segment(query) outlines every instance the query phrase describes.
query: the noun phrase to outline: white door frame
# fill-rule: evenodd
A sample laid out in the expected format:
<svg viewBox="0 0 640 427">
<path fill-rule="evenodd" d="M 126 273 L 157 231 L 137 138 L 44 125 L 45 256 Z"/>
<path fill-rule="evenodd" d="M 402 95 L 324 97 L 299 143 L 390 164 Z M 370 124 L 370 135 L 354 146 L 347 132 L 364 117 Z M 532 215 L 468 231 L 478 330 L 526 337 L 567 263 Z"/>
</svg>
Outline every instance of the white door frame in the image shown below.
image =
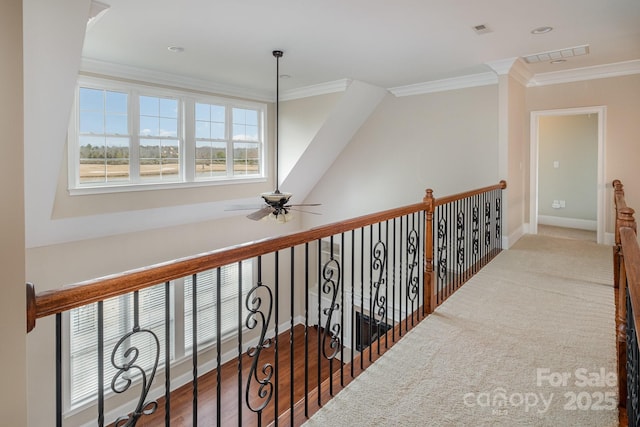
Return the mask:
<svg viewBox="0 0 640 427">
<path fill-rule="evenodd" d="M 531 111 L 530 126 L 530 211 L 529 232 L 532 234 L 537 234 L 538 224 L 538 175 L 539 131 L 539 118 L 545 116 L 554 116 L 588 114 L 597 114 L 598 120 L 598 128 L 597 132 L 598 144 L 597 152 L 598 156 L 597 167 L 597 244 L 605 244 L 605 196 L 606 192 L 605 157 L 605 124 L 606 106 L 594 106 L 592 107 L 583 107 L 553 110 L 535 111 Z"/>
</svg>

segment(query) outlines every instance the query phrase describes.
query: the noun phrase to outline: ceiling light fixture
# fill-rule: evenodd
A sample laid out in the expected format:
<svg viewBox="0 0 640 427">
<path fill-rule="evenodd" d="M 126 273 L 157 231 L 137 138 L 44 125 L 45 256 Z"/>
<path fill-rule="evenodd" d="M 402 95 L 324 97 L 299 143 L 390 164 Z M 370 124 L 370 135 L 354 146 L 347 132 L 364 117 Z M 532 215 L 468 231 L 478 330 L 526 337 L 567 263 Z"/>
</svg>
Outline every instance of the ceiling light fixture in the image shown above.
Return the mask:
<svg viewBox="0 0 640 427">
<path fill-rule="evenodd" d="M 532 29 L 530 32 L 535 35 L 544 34 L 552 31 L 553 29 L 553 27 L 547 26 L 543 26 Z"/>
<path fill-rule="evenodd" d="M 279 81 L 284 75 L 279 75 L 279 60 L 283 55 L 283 51 L 275 49 L 272 53 L 276 60 L 276 77 L 275 128 L 275 190 L 272 192 L 268 192 L 260 194 L 265 204 L 256 211 L 246 216 L 252 220 L 262 220 L 268 218 L 274 220 L 279 223 L 284 223 L 290 221 L 293 217 L 290 210 L 300 210 L 296 207 L 305 206 L 320 206 L 316 203 L 308 204 L 289 204 L 289 200 L 292 196 L 292 193 L 282 192 L 279 189 L 279 177 L 278 173 L 279 169 L 278 165 L 279 163 Z M 243 207 L 236 207 L 228 210 L 239 210 L 244 209 Z M 313 212 L 307 212 L 311 213 L 317 214 Z"/>
<path fill-rule="evenodd" d="M 184 52 L 185 49 L 183 47 L 177 46 L 169 46 L 167 49 L 172 52 L 177 53 L 179 53 Z"/>
</svg>

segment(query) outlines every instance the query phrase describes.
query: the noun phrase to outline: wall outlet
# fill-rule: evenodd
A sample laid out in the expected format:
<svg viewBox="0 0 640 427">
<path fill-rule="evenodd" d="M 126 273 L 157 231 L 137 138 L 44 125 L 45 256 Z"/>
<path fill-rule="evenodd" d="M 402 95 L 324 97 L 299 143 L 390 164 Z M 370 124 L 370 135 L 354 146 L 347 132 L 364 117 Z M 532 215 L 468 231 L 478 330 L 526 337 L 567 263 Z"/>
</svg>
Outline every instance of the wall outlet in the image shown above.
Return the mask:
<svg viewBox="0 0 640 427">
<path fill-rule="evenodd" d="M 560 204 L 559 200 L 554 200 L 551 206 L 555 209 L 559 209 L 561 207 Z"/>
<path fill-rule="evenodd" d="M 565 200 L 559 200 L 560 208 L 564 208 L 566 207 L 566 203 Z"/>
</svg>

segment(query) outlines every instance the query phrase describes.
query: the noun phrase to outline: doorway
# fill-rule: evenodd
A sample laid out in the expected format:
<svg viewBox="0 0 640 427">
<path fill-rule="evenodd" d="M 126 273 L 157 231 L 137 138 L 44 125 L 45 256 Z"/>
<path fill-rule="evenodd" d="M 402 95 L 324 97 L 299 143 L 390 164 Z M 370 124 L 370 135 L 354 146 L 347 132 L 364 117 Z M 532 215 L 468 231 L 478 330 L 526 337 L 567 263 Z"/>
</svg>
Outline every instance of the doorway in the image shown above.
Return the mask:
<svg viewBox="0 0 640 427">
<path fill-rule="evenodd" d="M 605 132 L 604 128 L 606 107 L 602 106 L 587 107 L 553 110 L 537 111 L 531 112 L 530 165 L 530 210 L 529 233 L 537 234 L 540 215 L 541 191 L 540 183 L 541 165 L 540 151 L 541 145 L 541 123 L 547 118 L 559 118 L 566 116 L 595 115 L 597 119 L 596 137 L 597 141 L 595 168 L 595 176 L 595 213 L 596 241 L 600 244 L 605 243 L 605 192 L 606 186 L 604 168 L 604 155 L 605 145 L 604 136 Z M 555 209 L 563 209 L 565 205 L 561 199 L 554 200 L 549 204 L 545 198 L 545 209 L 547 204 L 553 205 Z M 560 162 L 554 160 L 552 167 L 561 168 Z M 545 168 L 549 161 L 545 158 Z"/>
</svg>

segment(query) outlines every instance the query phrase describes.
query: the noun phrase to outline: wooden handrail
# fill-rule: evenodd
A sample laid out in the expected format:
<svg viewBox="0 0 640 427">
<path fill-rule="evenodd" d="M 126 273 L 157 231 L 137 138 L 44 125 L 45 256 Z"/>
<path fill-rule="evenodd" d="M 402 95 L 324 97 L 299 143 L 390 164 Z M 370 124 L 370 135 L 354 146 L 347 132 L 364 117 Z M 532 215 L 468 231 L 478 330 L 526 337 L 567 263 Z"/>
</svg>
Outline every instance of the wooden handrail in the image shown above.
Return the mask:
<svg viewBox="0 0 640 427">
<path fill-rule="evenodd" d="M 498 184 L 478 189 L 460 193 L 449 196 L 438 198 L 434 200 L 435 206 L 439 206 L 459 200 L 460 200 L 477 195 L 494 190 L 501 189 L 503 190 L 507 188 L 507 184 L 505 180 L 503 180 Z"/>
<path fill-rule="evenodd" d="M 614 288 L 618 290 L 618 298 L 616 306 L 616 333 L 619 406 L 622 408 L 626 407 L 627 391 L 627 293 L 631 299 L 634 312 L 634 320 L 640 313 L 636 309 L 640 310 L 640 294 L 638 268 L 640 261 L 636 233 L 637 227 L 634 217 L 634 210 L 626 205 L 623 185 L 620 180 L 615 179 L 612 183 L 614 191 L 615 223 L 615 243 L 613 247 L 613 260 Z"/>
<path fill-rule="evenodd" d="M 436 206 L 497 189 L 506 189 L 506 182 L 502 180 L 499 184 L 439 199 L 423 200 L 422 202 L 367 215 L 273 238 L 269 238 L 149 266 L 99 278 L 68 285 L 58 289 L 45 291 L 36 294 L 33 284 L 27 284 L 27 333 L 35 327 L 37 319 L 66 311 L 106 299 L 126 294 L 159 284 L 201 272 L 314 241 L 420 211 L 432 212 Z"/>
<path fill-rule="evenodd" d="M 620 227 L 620 237 L 624 252 L 627 289 L 632 308 L 635 325 L 640 325 L 640 247 L 637 240 L 636 231 L 630 227 Z M 640 328 L 636 328 L 636 337 L 640 343 Z"/>
</svg>

